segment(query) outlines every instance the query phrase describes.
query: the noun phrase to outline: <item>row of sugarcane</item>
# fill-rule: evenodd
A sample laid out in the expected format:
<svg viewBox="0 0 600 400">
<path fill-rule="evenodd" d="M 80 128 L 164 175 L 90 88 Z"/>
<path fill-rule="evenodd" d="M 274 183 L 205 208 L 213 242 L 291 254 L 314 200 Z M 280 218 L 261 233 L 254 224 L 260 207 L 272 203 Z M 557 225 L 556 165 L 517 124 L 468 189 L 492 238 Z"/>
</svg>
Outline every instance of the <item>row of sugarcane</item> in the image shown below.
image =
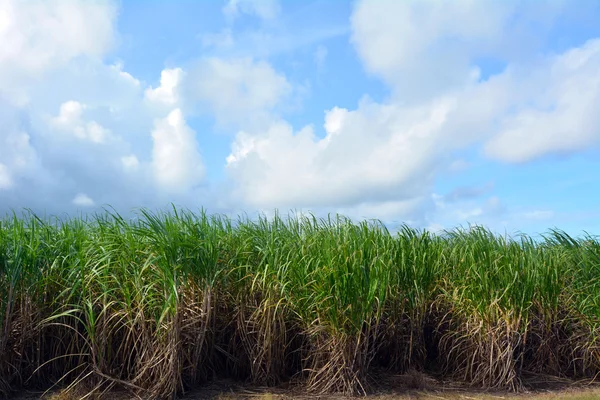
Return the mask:
<svg viewBox="0 0 600 400">
<path fill-rule="evenodd" d="M 368 394 L 378 372 L 403 373 L 412 368 L 479 387 L 518 391 L 524 388 L 526 373 L 536 373 L 574 379 L 594 379 L 600 372 L 600 242 L 590 235 L 575 239 L 556 229 L 536 240 L 524 235 L 513 238 L 494 234 L 480 226 L 434 234 L 404 226 L 394 234 L 378 221 L 354 222 L 341 216 L 322 218 L 306 215 L 230 219 L 224 216 L 176 209 L 161 214 L 142 210 L 129 220 L 113 212 L 86 218 L 40 218 L 30 213 L 10 215 L 0 220 L 0 396 L 25 387 L 85 387 L 88 393 L 105 393 L 117 385 L 146 398 L 168 398 L 220 378 L 233 378 L 250 384 L 273 385 L 290 382 L 314 393 Z"/>
</svg>

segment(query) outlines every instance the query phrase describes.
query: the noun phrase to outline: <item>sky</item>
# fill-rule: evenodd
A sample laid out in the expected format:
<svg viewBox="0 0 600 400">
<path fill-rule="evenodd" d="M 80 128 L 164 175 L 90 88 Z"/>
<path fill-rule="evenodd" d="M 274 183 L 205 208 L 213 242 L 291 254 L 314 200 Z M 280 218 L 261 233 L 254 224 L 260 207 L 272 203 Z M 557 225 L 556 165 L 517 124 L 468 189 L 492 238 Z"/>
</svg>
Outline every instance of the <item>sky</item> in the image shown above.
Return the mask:
<svg viewBox="0 0 600 400">
<path fill-rule="evenodd" d="M 208 0 L 202 1 L 0 0 L 0 215 L 28 208 L 41 215 L 83 215 L 111 207 L 125 215 L 141 208 L 164 211 L 169 205 L 230 215 L 311 212 L 321 216 L 340 213 L 356 220 L 379 219 L 393 229 L 402 224 L 436 231 L 479 223 L 496 232 L 539 234 L 556 227 L 578 236 L 584 232 L 600 235 L 600 26 L 600 0 L 355 0 Z"/>
</svg>

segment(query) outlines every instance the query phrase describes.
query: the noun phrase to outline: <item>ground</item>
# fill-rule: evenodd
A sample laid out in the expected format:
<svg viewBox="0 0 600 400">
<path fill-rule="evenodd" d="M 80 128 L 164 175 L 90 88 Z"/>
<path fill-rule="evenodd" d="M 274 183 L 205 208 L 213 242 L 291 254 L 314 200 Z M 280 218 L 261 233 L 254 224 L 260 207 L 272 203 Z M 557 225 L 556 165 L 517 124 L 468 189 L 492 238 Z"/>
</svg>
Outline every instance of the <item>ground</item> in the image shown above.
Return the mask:
<svg viewBox="0 0 600 400">
<path fill-rule="evenodd" d="M 374 388 L 374 393 L 366 397 L 356 397 L 368 400 L 432 400 L 436 399 L 451 400 L 467 399 L 484 400 L 510 399 L 517 400 L 587 400 L 600 399 L 600 385 L 583 382 L 575 382 L 542 376 L 538 376 L 528 382 L 529 390 L 518 394 L 499 391 L 489 392 L 473 390 L 451 382 L 440 382 L 424 374 L 414 372 L 404 375 L 389 376 L 380 381 L 380 387 Z M 262 388 L 243 386 L 226 380 L 206 386 L 201 389 L 188 392 L 179 399 L 184 400 L 199 400 L 203 399 L 220 400 L 341 400 L 350 398 L 340 395 L 332 395 L 322 396 L 306 393 L 296 388 Z M 45 394 L 32 392 L 23 392 L 12 398 L 14 400 L 78 400 L 82 398 L 81 394 L 59 392 Z M 137 398 L 122 391 L 114 391 L 104 398 L 112 400 L 128 400 Z"/>
<path fill-rule="evenodd" d="M 595 400 L 600 399 L 600 389 L 578 387 L 543 393 L 537 393 L 513 394 L 497 392 L 493 393 L 485 393 L 464 391 L 458 392 L 424 391 L 418 390 L 411 391 L 401 394 L 372 395 L 365 398 L 367 400 L 433 400 L 437 399 L 448 400 L 494 400 L 503 399 L 526 400 Z M 312 396 L 300 394 L 290 394 L 254 392 L 249 391 L 237 392 L 231 392 L 211 393 L 201 392 L 191 393 L 183 397 L 182 400 L 199 400 L 203 399 L 226 400 L 313 400 L 341 400 L 349 398 L 342 396 Z M 40 393 L 25 393 L 13 399 L 24 400 L 36 400 L 42 398 Z M 50 400 L 74 400 L 74 397 L 64 397 L 58 394 L 54 394 L 43 398 Z M 122 395 L 116 397 L 120 400 L 135 399 L 131 397 Z"/>
</svg>

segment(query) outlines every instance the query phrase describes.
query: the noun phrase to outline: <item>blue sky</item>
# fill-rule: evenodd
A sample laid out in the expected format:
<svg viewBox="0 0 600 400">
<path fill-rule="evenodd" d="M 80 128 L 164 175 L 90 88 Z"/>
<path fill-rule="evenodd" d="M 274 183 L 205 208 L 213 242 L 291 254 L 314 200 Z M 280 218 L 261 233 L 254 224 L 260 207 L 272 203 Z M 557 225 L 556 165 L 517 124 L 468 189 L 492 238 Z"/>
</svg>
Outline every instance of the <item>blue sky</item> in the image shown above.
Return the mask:
<svg viewBox="0 0 600 400">
<path fill-rule="evenodd" d="M 535 234 L 556 226 L 574 234 L 600 234 L 600 8 L 600 0 L 565 1 L 371 0 L 345 1 L 248 0 L 198 1 L 4 1 L 0 2 L 0 166 L 0 213 L 29 208 L 41 214 L 96 212 L 109 204 L 124 214 L 141 207 L 164 209 L 170 204 L 228 214 L 298 210 L 323 214 L 339 212 L 356 219 L 377 218 L 393 227 L 401 223 L 436 230 L 481 223 L 498 232 Z"/>
</svg>

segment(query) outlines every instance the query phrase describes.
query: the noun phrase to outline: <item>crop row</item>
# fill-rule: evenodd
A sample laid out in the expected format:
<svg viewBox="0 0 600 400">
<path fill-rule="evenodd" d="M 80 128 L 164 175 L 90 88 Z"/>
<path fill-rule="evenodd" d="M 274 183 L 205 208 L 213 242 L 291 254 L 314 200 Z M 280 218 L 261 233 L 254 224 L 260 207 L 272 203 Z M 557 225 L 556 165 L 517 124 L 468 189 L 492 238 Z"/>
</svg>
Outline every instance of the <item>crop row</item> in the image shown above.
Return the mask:
<svg viewBox="0 0 600 400">
<path fill-rule="evenodd" d="M 413 367 L 484 388 L 522 389 L 527 372 L 590 380 L 600 373 L 600 243 L 589 235 L 575 240 L 561 231 L 552 231 L 537 241 L 527 236 L 502 237 L 482 228 L 458 229 L 435 235 L 406 226 L 392 234 L 380 222 L 368 221 L 356 223 L 339 216 L 322 219 L 304 216 L 230 220 L 223 216 L 175 210 L 168 213 L 141 212 L 131 221 L 110 212 L 90 219 L 44 220 L 30 214 L 0 219 L 0 396 L 24 386 L 47 388 L 52 385 L 85 385 L 89 392 L 101 392 L 119 384 L 146 398 L 167 398 L 218 377 L 230 377 L 266 386 L 289 381 L 318 393 L 362 394 L 370 390 L 373 372 L 384 370 L 401 373 Z"/>
</svg>

